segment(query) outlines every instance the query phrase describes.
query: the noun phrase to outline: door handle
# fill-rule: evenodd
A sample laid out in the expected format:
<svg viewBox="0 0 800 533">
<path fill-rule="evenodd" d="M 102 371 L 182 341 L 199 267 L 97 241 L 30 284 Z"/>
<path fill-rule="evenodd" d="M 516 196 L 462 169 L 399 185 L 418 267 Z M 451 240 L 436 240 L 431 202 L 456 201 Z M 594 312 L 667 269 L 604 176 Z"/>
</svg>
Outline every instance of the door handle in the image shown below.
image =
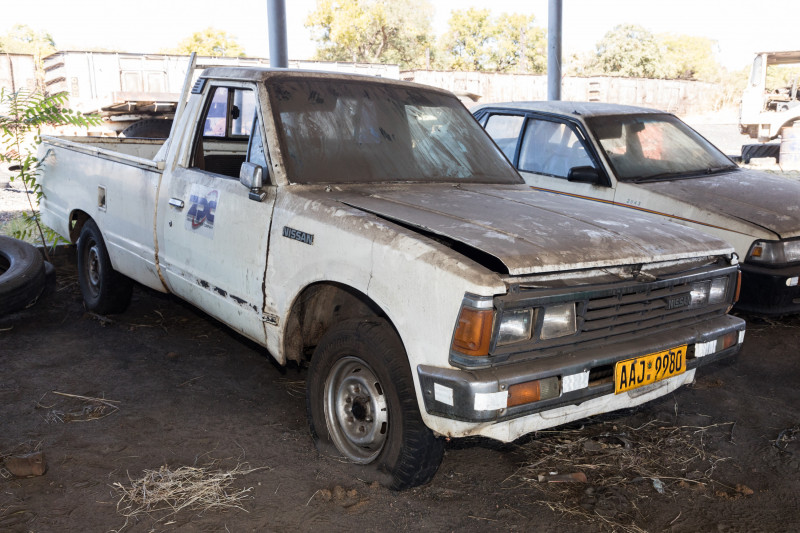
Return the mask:
<svg viewBox="0 0 800 533">
<path fill-rule="evenodd" d="M 169 205 L 170 205 L 179 209 L 182 209 L 184 206 L 184 201 L 180 199 L 176 198 L 171 198 L 169 201 Z"/>
</svg>

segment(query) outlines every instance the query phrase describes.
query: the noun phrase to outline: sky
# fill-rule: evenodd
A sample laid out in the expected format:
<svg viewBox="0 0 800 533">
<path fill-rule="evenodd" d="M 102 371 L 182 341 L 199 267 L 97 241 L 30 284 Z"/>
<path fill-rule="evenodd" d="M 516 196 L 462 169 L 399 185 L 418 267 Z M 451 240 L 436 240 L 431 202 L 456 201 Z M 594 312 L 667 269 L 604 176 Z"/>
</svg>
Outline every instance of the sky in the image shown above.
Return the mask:
<svg viewBox="0 0 800 533">
<path fill-rule="evenodd" d="M 175 46 L 185 37 L 210 26 L 232 34 L 250 57 L 268 57 L 267 0 L 135 0 L 0 0 L 0 34 L 4 34 L 15 24 L 24 24 L 50 33 L 60 49 L 79 50 L 90 48 L 118 49 L 129 52 L 152 53 Z M 727 68 L 737 70 L 748 66 L 757 51 L 800 49 L 797 23 L 800 18 L 800 2 L 782 2 L 780 9 L 767 9 L 764 4 L 750 0 L 563 0 L 563 54 L 592 52 L 596 43 L 617 24 L 637 24 L 654 33 L 676 33 L 709 38 L 719 42 L 718 59 Z M 506 12 L 534 14 L 538 25 L 547 28 L 548 0 L 512 0 L 430 0 L 435 9 L 433 28 L 436 34 L 444 34 L 452 9 L 488 8 L 495 14 Z M 289 59 L 311 59 L 316 47 L 303 23 L 316 6 L 316 0 L 286 0 Z"/>
</svg>

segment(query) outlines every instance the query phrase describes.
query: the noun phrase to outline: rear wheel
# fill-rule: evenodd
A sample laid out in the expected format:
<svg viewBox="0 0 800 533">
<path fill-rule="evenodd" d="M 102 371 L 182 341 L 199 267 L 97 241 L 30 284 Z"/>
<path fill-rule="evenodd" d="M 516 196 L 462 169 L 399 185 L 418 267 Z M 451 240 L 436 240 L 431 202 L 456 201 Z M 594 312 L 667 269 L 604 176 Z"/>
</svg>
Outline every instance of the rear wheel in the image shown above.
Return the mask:
<svg viewBox="0 0 800 533">
<path fill-rule="evenodd" d="M 100 231 L 94 221 L 90 220 L 83 225 L 77 244 L 79 283 L 87 310 L 101 314 L 109 314 L 123 312 L 128 306 L 131 299 L 133 285 L 131 280 L 113 269 Z"/>
<path fill-rule="evenodd" d="M 422 421 L 407 358 L 400 339 L 384 319 L 370 318 L 346 321 L 334 326 L 323 337 L 313 355 L 307 382 L 307 407 L 312 435 L 317 446 L 323 452 L 344 457 L 349 461 L 363 466 L 362 475 L 397 490 L 424 484 L 434 476 L 443 456 L 443 440 L 435 437 Z"/>
</svg>

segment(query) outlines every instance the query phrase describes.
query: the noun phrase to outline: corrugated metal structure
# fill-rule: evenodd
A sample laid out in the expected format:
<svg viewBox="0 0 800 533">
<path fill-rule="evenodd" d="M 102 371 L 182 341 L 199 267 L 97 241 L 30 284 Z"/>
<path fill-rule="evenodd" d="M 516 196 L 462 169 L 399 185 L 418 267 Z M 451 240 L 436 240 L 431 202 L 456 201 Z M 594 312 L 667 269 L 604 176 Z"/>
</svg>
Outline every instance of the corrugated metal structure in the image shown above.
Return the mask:
<svg viewBox="0 0 800 533">
<path fill-rule="evenodd" d="M 0 55 L 0 87 L 8 91 L 16 91 L 20 89 L 34 90 L 36 86 L 36 71 L 33 55 L 4 53 Z"/>
</svg>

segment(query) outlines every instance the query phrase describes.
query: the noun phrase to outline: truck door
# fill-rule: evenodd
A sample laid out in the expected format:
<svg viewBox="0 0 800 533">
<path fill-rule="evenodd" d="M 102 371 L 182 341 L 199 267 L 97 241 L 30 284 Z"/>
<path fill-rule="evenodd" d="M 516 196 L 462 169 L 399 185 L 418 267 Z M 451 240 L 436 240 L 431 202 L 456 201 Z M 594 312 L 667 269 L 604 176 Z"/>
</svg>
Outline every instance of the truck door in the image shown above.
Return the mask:
<svg viewBox="0 0 800 533">
<path fill-rule="evenodd" d="M 205 100 L 193 131 L 184 132 L 184 139 L 192 144 L 189 151 L 181 150 L 184 155 L 172 171 L 169 181 L 162 185 L 159 201 L 159 263 L 170 290 L 257 342 L 266 343 L 263 313 L 265 294 L 264 286 L 270 225 L 275 199 L 275 187 L 268 185 L 264 188 L 266 193 L 261 201 L 250 199 L 250 190 L 238 180 L 241 163 L 248 161 L 261 165 L 265 181 L 269 183 L 267 158 L 256 88 L 244 84 L 211 82 L 204 88 Z"/>
</svg>

